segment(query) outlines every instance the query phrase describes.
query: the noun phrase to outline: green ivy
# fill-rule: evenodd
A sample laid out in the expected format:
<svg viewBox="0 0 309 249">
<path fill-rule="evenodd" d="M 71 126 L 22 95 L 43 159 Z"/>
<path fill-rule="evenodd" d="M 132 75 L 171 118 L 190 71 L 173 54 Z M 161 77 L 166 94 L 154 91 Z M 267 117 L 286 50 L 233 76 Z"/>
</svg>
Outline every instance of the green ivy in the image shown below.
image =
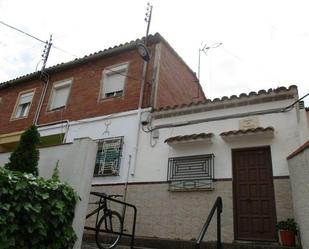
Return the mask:
<svg viewBox="0 0 309 249">
<path fill-rule="evenodd" d="M 72 248 L 76 239 L 75 233 L 72 227 L 72 223 L 74 216 L 75 205 L 78 199 L 77 195 L 71 187 L 54 179 L 48 180 L 28 174 L 19 172 L 14 172 L 0 167 L 0 249 L 11 249 L 15 248 L 24 249 L 67 249 Z"/>
</svg>

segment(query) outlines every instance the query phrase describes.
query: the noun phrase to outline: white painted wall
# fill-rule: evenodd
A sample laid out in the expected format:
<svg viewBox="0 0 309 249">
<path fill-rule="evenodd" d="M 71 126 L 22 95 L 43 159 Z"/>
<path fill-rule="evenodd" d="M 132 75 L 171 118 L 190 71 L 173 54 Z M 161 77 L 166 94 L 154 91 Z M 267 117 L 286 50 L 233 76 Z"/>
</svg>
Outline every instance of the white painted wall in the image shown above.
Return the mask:
<svg viewBox="0 0 309 249">
<path fill-rule="evenodd" d="M 131 164 L 134 164 L 134 157 L 136 153 L 137 126 L 138 110 L 135 110 L 126 112 L 119 113 L 98 117 L 70 122 L 68 128 L 66 123 L 46 127 L 42 127 L 39 129 L 41 136 L 46 136 L 54 134 L 67 132 L 66 137 L 66 142 L 72 142 L 74 139 L 82 137 L 88 137 L 94 140 L 123 136 L 124 140 L 119 176 L 93 177 L 92 184 L 113 183 L 126 182 L 128 173 L 128 169 L 131 155 Z M 143 109 L 141 113 L 148 111 L 148 109 Z"/>
<path fill-rule="evenodd" d="M 275 130 L 274 134 L 274 138 L 260 138 L 240 139 L 233 142 L 226 142 L 220 137 L 220 133 L 227 131 L 239 129 L 239 122 L 242 118 L 225 119 L 221 120 L 171 128 L 164 128 L 159 130 L 159 137 L 154 147 L 150 146 L 150 133 L 146 133 L 142 132 L 138 158 L 138 163 L 133 181 L 166 181 L 167 177 L 167 166 L 169 157 L 183 156 L 214 153 L 215 157 L 215 178 L 232 178 L 232 166 L 231 149 L 240 148 L 262 146 L 270 146 L 271 148 L 273 171 L 273 176 L 287 176 L 289 173 L 286 157 L 296 148 L 300 145 L 300 141 L 299 122 L 297 118 L 297 110 L 294 109 L 288 112 L 259 115 L 254 116 L 258 119 L 259 126 L 264 127 L 272 126 Z M 198 113 L 173 117 L 154 120 L 152 126 L 203 119 L 211 117 L 222 117 L 226 115 L 236 114 L 284 107 L 289 105 L 295 100 L 286 100 L 284 101 L 279 101 L 240 107 Z M 172 147 L 163 142 L 168 138 L 180 135 L 188 135 L 202 132 L 215 134 L 211 144 L 189 144 L 176 147 Z"/>
<path fill-rule="evenodd" d="M 244 118 L 235 118 L 227 119 L 171 128 L 159 129 L 159 139 L 151 141 L 150 138 L 151 133 L 146 133 L 141 131 L 140 135 L 138 153 L 137 163 L 134 174 L 129 176 L 129 182 L 166 181 L 167 175 L 167 166 L 169 157 L 183 156 L 214 153 L 215 157 L 215 178 L 232 178 L 231 149 L 238 148 L 252 147 L 269 145 L 271 148 L 273 171 L 273 176 L 288 176 L 289 172 L 286 160 L 286 156 L 299 146 L 305 134 L 300 132 L 300 128 L 303 124 L 302 120 L 306 118 L 303 113 L 294 108 L 288 112 L 276 113 L 253 116 L 257 118 L 259 126 L 264 127 L 272 126 L 275 129 L 274 138 L 264 138 L 240 139 L 233 142 L 226 142 L 220 136 L 221 132 L 239 129 L 239 121 Z M 99 139 L 124 136 L 124 143 L 119 176 L 99 177 L 93 177 L 92 184 L 122 183 L 126 181 L 128 171 L 130 154 L 134 158 L 136 140 L 137 110 L 133 111 L 78 121 L 70 123 L 67 135 L 67 142 L 71 142 L 75 138 L 83 137 L 87 136 L 94 140 Z M 278 101 L 232 108 L 222 109 L 167 118 L 157 119 L 152 122 L 152 126 L 218 117 L 223 117 L 228 115 L 267 110 L 285 107 L 296 101 L 292 99 Z M 189 135 L 195 133 L 204 133 L 214 133 L 211 144 L 189 144 L 176 147 L 170 147 L 164 141 L 170 137 L 180 135 Z M 55 126 L 40 128 L 40 132 L 42 136 L 66 131 L 66 125 L 55 125 Z M 105 124 L 109 124 L 107 131 Z M 155 142 L 155 146 L 150 144 Z"/>
<path fill-rule="evenodd" d="M 292 189 L 293 203 L 294 213 L 296 221 L 299 225 L 302 243 L 303 248 L 309 248 L 309 229 L 308 231 L 309 223 L 309 194 L 308 196 L 309 190 L 309 149 L 307 149 L 294 157 L 288 161 L 290 172 L 291 185 Z"/>
<path fill-rule="evenodd" d="M 60 178 L 62 182 L 66 182 L 77 192 L 81 199 L 76 205 L 75 216 L 73 222 L 73 226 L 78 238 L 73 249 L 79 249 L 81 246 L 86 214 L 87 210 L 91 185 L 95 162 L 95 158 L 98 145 L 89 138 L 82 138 L 74 140 L 73 144 L 68 144 L 40 149 L 39 172 L 40 176 L 46 178 L 50 178 L 58 160 L 59 160 L 59 164 Z M 8 160 L 10 153 L 0 153 L 0 166 L 4 165 Z"/>
</svg>

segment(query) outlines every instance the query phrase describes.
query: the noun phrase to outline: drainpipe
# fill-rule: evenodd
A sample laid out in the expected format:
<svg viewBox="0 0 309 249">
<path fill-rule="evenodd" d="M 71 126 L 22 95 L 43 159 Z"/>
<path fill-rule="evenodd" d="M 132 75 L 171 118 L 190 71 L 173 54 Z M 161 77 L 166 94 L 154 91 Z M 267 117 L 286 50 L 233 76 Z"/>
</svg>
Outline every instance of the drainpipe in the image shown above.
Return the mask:
<svg viewBox="0 0 309 249">
<path fill-rule="evenodd" d="M 144 61 L 142 76 L 141 85 L 140 95 L 138 109 L 137 117 L 136 134 L 136 139 L 134 149 L 134 153 L 133 162 L 130 174 L 132 175 L 130 176 L 134 176 L 136 167 L 138 151 L 139 141 L 140 134 L 141 120 L 142 107 L 144 95 L 144 91 L 146 78 L 147 73 L 148 61 Z"/>
<path fill-rule="evenodd" d="M 37 126 L 38 126 L 38 119 L 42 108 L 43 102 L 45 98 L 47 91 L 49 83 L 49 79 L 48 77 L 47 81 L 42 81 L 44 82 L 44 86 L 43 91 L 40 97 L 38 108 L 37 108 L 33 122 L 34 125 Z"/>
<path fill-rule="evenodd" d="M 147 22 L 147 27 L 146 34 L 144 42 L 144 45 L 146 54 L 141 55 L 144 60 L 144 61 L 141 84 L 140 96 L 139 101 L 137 118 L 136 133 L 136 140 L 134 149 L 133 166 L 131 170 L 131 176 L 134 176 L 136 167 L 138 151 L 139 139 L 140 135 L 141 119 L 142 107 L 144 95 L 145 81 L 146 81 L 148 62 L 150 58 L 147 49 L 147 43 L 150 26 L 152 14 L 152 10 L 153 6 L 148 3 L 147 5 L 147 9 L 145 21 Z M 148 54 L 147 55 L 147 56 L 144 55 Z"/>
<path fill-rule="evenodd" d="M 39 128 L 40 127 L 63 123 L 66 123 L 66 128 L 65 135 L 64 135 L 62 143 L 65 143 L 67 136 L 67 135 L 69 128 L 69 120 L 64 120 L 53 122 L 43 124 L 39 124 L 38 121 L 43 104 L 44 100 L 45 99 L 49 83 L 49 75 L 43 71 L 41 74 L 41 78 L 43 75 L 43 79 L 44 85 L 43 91 L 40 97 L 38 108 L 37 108 L 33 122 L 33 124 Z"/>
</svg>

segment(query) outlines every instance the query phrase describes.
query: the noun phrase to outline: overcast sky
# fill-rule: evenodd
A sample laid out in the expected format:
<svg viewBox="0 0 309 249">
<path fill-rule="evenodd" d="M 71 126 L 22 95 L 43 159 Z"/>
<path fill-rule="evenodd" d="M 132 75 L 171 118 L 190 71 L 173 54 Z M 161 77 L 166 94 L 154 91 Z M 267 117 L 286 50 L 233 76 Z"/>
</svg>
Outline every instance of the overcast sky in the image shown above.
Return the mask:
<svg viewBox="0 0 309 249">
<path fill-rule="evenodd" d="M 152 0 L 153 12 L 150 33 L 158 32 L 163 36 L 194 71 L 198 72 L 198 52 L 202 45 L 210 45 L 220 42 L 224 43 L 219 47 L 208 50 L 207 54 L 201 54 L 201 83 L 207 97 L 212 98 L 226 96 L 282 86 L 298 85 L 300 96 L 309 93 L 309 5 L 308 1 L 261 0 L 255 1 L 246 0 L 242 1 L 196 0 L 187 1 L 159 0 Z M 0 0 L 0 20 L 25 31 L 43 40 L 47 40 L 53 33 L 54 45 L 68 52 L 67 53 L 52 48 L 47 66 L 75 59 L 74 55 L 79 57 L 144 36 L 146 29 L 146 24 L 144 20 L 147 1 L 141 0 L 90 0 L 86 1 L 72 0 Z M 40 60 L 44 45 L 37 41 L 0 24 L 0 83 L 34 71 Z M 305 104 L 309 107 L 309 96 Z"/>
</svg>

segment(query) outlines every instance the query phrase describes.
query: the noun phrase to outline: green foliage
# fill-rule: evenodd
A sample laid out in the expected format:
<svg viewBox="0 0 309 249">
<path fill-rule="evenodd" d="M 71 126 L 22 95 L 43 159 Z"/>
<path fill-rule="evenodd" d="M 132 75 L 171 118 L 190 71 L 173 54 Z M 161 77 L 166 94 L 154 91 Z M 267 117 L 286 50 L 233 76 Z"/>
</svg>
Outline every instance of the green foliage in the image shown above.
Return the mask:
<svg viewBox="0 0 309 249">
<path fill-rule="evenodd" d="M 11 249 L 15 248 L 24 249 L 68 249 L 72 248 L 76 239 L 76 236 L 72 227 L 72 223 L 74 216 L 74 210 L 78 197 L 72 188 L 66 184 L 60 183 L 59 181 L 47 180 L 32 175 L 14 171 L 10 171 L 0 167 L 0 249 Z"/>
<path fill-rule="evenodd" d="M 292 232 L 297 233 L 298 229 L 297 224 L 294 220 L 295 219 L 288 218 L 288 219 L 281 221 L 276 224 L 276 228 L 279 230 L 283 230 L 294 231 Z"/>
<path fill-rule="evenodd" d="M 36 148 L 40 141 L 40 136 L 37 130 L 36 126 L 32 125 L 21 135 L 21 139 L 18 145 L 11 155 L 8 162 L 5 166 L 5 168 L 15 171 L 18 171 L 27 173 L 31 173 L 36 176 L 38 175 L 38 170 L 39 150 Z"/>
</svg>

